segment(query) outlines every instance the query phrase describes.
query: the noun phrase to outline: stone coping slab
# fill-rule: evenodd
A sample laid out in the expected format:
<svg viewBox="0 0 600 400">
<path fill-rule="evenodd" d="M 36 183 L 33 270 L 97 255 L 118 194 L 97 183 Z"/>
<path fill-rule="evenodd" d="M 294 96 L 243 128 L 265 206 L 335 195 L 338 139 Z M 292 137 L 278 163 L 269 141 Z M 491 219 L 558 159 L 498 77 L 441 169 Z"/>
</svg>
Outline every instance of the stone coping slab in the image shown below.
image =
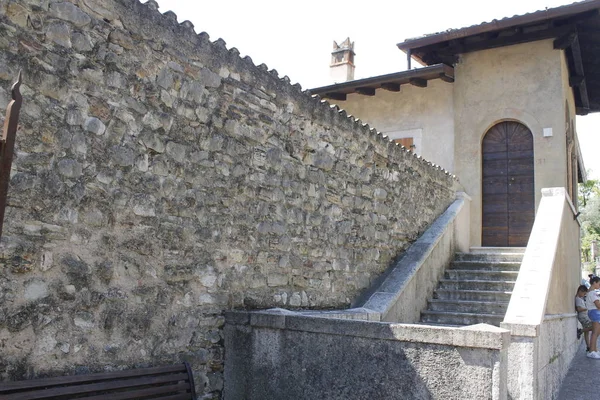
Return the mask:
<svg viewBox="0 0 600 400">
<path fill-rule="evenodd" d="M 507 348 L 510 343 L 510 331 L 487 324 L 480 324 L 464 327 L 451 327 L 395 323 L 360 320 L 330 318 L 313 315 L 305 315 L 301 313 L 280 309 L 272 309 L 263 311 L 232 311 L 226 313 L 226 322 L 231 325 L 244 325 L 252 327 L 319 333 L 333 335 L 351 336 L 382 340 L 389 340 L 418 343 L 423 343 L 474 348 L 482 348 L 500 350 Z"/>
<path fill-rule="evenodd" d="M 380 314 L 384 315 L 393 307 L 405 288 L 415 276 L 418 270 L 423 266 L 446 231 L 451 228 L 453 223 L 467 200 L 471 199 L 465 192 L 457 192 L 457 198 L 440 217 L 438 217 L 419 239 L 418 239 L 407 249 L 405 253 L 396 263 L 390 273 L 382 283 L 362 306 L 364 308 Z"/>
</svg>

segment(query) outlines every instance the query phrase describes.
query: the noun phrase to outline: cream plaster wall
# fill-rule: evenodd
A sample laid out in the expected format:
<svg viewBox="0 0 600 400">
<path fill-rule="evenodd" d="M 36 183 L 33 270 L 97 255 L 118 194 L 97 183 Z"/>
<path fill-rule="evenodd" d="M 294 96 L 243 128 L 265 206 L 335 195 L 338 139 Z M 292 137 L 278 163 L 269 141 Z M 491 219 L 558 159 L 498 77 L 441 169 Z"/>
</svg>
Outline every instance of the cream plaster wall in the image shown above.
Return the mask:
<svg viewBox="0 0 600 400">
<path fill-rule="evenodd" d="M 402 85 L 400 92 L 389 92 L 382 89 L 378 89 L 375 96 L 366 96 L 358 94 L 349 94 L 346 101 L 335 101 L 340 107 L 391 138 L 411 137 L 415 136 L 416 153 L 431 162 L 449 171 L 454 173 L 454 142 L 453 84 L 444 82 L 440 80 L 430 80 L 426 89 L 409 85 Z"/>
<path fill-rule="evenodd" d="M 378 89 L 375 97 L 351 93 L 346 100 L 336 102 L 341 108 L 392 138 L 414 137 L 417 154 L 455 174 L 471 198 L 471 246 L 481 246 L 481 142 L 486 131 L 498 122 L 509 120 L 521 122 L 530 129 L 534 138 L 535 196 L 537 210 L 541 196 L 541 189 L 545 187 L 567 187 L 566 133 L 569 121 L 575 121 L 575 101 L 568 83 L 568 71 L 564 51 L 554 50 L 552 39 L 464 54 L 455 66 L 455 83 L 449 83 L 433 79 L 425 89 L 404 84 L 398 93 Z M 552 129 L 552 137 L 543 137 L 544 128 Z"/>
<path fill-rule="evenodd" d="M 547 40 L 470 53 L 462 55 L 460 61 L 455 67 L 454 100 L 455 120 L 455 172 L 466 191 L 472 197 L 471 210 L 471 244 L 478 247 L 481 243 L 481 142 L 486 131 L 499 121 L 512 120 L 521 122 L 530 129 L 534 137 L 535 189 L 536 209 L 540 201 L 542 188 L 566 186 L 565 106 L 568 86 L 563 86 L 565 65 L 563 52 L 554 50 L 552 40 Z M 543 128 L 552 128 L 552 137 L 542 137 Z"/>
</svg>

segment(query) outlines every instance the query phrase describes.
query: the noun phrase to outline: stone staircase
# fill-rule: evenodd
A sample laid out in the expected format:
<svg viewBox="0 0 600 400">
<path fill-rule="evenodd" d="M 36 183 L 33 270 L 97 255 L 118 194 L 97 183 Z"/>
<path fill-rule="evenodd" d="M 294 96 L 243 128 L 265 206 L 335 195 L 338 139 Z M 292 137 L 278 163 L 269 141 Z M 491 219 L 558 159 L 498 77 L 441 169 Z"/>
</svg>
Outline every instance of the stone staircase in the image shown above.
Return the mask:
<svg viewBox="0 0 600 400">
<path fill-rule="evenodd" d="M 485 323 L 498 326 L 504 318 L 524 253 L 525 248 L 491 248 L 479 247 L 470 249 L 470 253 L 457 253 L 455 259 L 445 273 L 434 293 L 433 298 L 429 300 L 427 309 L 421 313 L 421 323 L 429 325 L 461 326 Z"/>
</svg>

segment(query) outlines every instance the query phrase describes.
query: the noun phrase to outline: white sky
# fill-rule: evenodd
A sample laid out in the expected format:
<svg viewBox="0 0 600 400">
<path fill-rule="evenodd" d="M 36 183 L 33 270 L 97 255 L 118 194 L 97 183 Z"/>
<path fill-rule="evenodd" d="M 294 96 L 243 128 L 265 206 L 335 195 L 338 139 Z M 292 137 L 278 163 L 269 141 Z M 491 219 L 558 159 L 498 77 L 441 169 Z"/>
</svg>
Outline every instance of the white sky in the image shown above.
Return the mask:
<svg viewBox="0 0 600 400">
<path fill-rule="evenodd" d="M 204 31 L 210 35 L 211 41 L 221 38 L 226 41 L 228 48 L 236 47 L 242 56 L 249 55 L 257 66 L 263 62 L 271 69 L 276 69 L 281 76 L 288 75 L 293 83 L 299 82 L 304 89 L 330 84 L 329 65 L 333 41 L 341 42 L 348 36 L 355 44 L 355 79 L 406 70 L 406 54 L 397 49 L 396 44 L 406 39 L 453 28 L 458 28 L 506 17 L 572 3 L 567 0 L 505 0 L 501 1 L 435 0 L 410 1 L 406 0 L 345 0 L 340 1 L 316 0 L 293 1 L 259 0 L 230 0 L 212 1 L 190 0 L 158 0 L 161 13 L 172 9 L 177 15 L 179 21 L 190 20 L 198 33 Z M 592 178 L 600 179 L 600 157 L 595 154 L 600 144 L 600 113 L 577 118 L 577 128 L 586 168 L 592 171 Z"/>
</svg>

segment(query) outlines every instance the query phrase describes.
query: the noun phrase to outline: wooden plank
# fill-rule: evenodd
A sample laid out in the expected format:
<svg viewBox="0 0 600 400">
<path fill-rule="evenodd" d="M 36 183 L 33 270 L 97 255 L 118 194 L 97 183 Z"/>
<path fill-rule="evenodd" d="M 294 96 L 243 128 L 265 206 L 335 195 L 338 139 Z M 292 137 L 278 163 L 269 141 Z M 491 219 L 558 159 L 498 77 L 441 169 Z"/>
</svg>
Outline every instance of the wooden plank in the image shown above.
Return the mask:
<svg viewBox="0 0 600 400">
<path fill-rule="evenodd" d="M 482 246 L 489 247 L 504 247 L 508 246 L 509 241 L 508 240 L 508 232 L 504 232 L 497 228 L 489 230 L 483 229 L 482 236 Z"/>
<path fill-rule="evenodd" d="M 486 195 L 504 194 L 508 193 L 508 186 L 506 178 L 498 178 L 495 177 L 491 178 L 484 178 L 482 189 L 483 194 Z"/>
<path fill-rule="evenodd" d="M 187 372 L 185 364 L 180 364 L 176 365 L 135 369 L 123 371 L 119 371 L 103 373 L 97 373 L 85 375 L 66 376 L 38 379 L 22 381 L 8 382 L 4 382 L 0 383 L 0 394 L 12 392 L 17 390 L 39 388 L 82 383 L 93 383 L 108 380 L 112 380 L 131 377 L 146 376 Z"/>
<path fill-rule="evenodd" d="M 533 163 L 531 159 L 519 159 L 515 160 L 510 160 L 507 167 L 507 173 L 509 177 L 514 178 L 521 176 L 529 176 L 533 179 L 532 169 Z"/>
<path fill-rule="evenodd" d="M 190 394 L 180 394 L 178 395 L 169 396 L 165 397 L 161 397 L 161 400 L 187 400 L 191 399 Z"/>
<path fill-rule="evenodd" d="M 490 153 L 504 153 L 508 150 L 507 144 L 507 140 L 506 133 L 503 127 L 496 125 L 489 130 L 486 134 L 483 141 L 482 146 L 482 152 L 486 155 Z"/>
<path fill-rule="evenodd" d="M 381 86 L 382 89 L 393 92 L 398 92 L 401 90 L 401 86 L 400 84 L 392 83 L 382 83 Z"/>
<path fill-rule="evenodd" d="M 370 96 L 374 96 L 376 92 L 376 90 L 375 88 L 363 87 L 358 87 L 355 89 L 356 93 L 363 95 Z"/>
<path fill-rule="evenodd" d="M 492 159 L 485 161 L 485 166 L 482 172 L 484 178 L 488 177 L 499 176 L 497 177 L 503 176 L 507 176 L 508 160 L 504 159 Z"/>
<path fill-rule="evenodd" d="M 500 212 L 496 213 L 487 213 L 486 215 L 487 219 L 485 224 L 483 227 L 487 229 L 493 228 L 497 228 L 499 231 L 503 231 L 508 232 L 508 213 L 504 212 Z"/>
<path fill-rule="evenodd" d="M 496 194 L 488 194 L 486 197 L 486 202 L 482 206 L 482 211 L 484 215 L 492 213 L 508 213 L 508 193 L 500 193 Z"/>
<path fill-rule="evenodd" d="M 411 78 L 409 81 L 410 84 L 414 86 L 423 88 L 427 87 L 427 80 L 426 80 L 422 78 Z"/>
<path fill-rule="evenodd" d="M 59 387 L 31 392 L 17 393 L 6 396 L 7 400 L 36 400 L 47 399 L 58 396 L 64 396 L 88 393 L 118 389 L 129 388 L 173 382 L 186 381 L 188 378 L 187 372 L 185 373 L 153 376 L 147 377 L 140 377 L 123 380 L 107 381 L 96 383 L 74 386 Z"/>
<path fill-rule="evenodd" d="M 529 159 L 533 160 L 533 158 L 534 154 L 532 149 L 527 149 L 523 150 L 511 150 L 507 151 L 507 158 L 510 160 Z M 532 144 L 532 143 L 528 144 L 531 148 Z M 511 147 L 515 147 L 513 146 L 511 145 Z"/>
<path fill-rule="evenodd" d="M 483 153 L 482 156 L 484 162 L 488 161 L 507 160 L 507 154 L 506 150 L 501 152 L 493 152 Z"/>
<path fill-rule="evenodd" d="M 123 392 L 111 393 L 110 396 L 110 400 L 133 400 L 142 398 L 147 396 L 154 395 L 152 399 L 158 398 L 162 399 L 164 396 L 188 391 L 191 386 L 187 383 L 180 383 L 178 384 L 154 387 Z M 89 397 L 85 397 L 86 400 L 107 400 L 107 394 L 101 394 L 101 395 Z M 188 393 L 186 398 L 189 399 L 191 398 L 190 394 Z M 155 395 L 164 395 L 159 397 Z"/>
</svg>

